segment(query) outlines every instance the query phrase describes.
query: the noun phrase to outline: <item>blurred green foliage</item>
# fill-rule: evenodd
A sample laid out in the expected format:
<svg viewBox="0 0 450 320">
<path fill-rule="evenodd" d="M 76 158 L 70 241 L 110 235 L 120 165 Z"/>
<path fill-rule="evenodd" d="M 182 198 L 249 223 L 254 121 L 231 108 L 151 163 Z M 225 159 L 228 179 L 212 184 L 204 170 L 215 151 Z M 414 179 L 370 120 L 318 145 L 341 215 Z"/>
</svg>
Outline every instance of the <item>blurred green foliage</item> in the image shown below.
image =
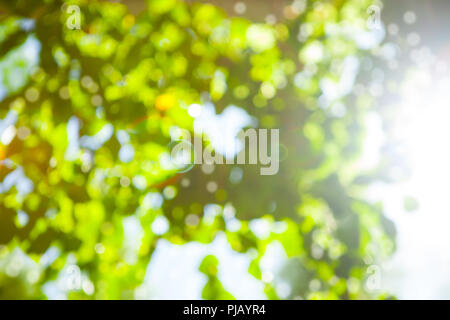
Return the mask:
<svg viewBox="0 0 450 320">
<path fill-rule="evenodd" d="M 297 2 L 285 9 L 285 20 L 273 23 L 256 23 L 241 17 L 230 17 L 221 9 L 209 3 L 188 4 L 174 0 L 149 0 L 145 12 L 134 17 L 123 4 L 92 1 L 19 1 L 1 1 L 0 48 L 0 65 L 5 93 L 0 105 L 0 119 L 15 118 L 13 139 L 0 145 L 2 192 L 0 196 L 0 298 L 44 298 L 42 287 L 55 280 L 73 264 L 84 280 L 81 290 L 68 290 L 69 299 L 133 299 L 135 290 L 143 283 L 146 270 L 159 239 L 163 238 L 177 245 L 193 241 L 209 244 L 219 232 L 224 232 L 232 248 L 238 252 L 255 252 L 248 272 L 258 279 L 262 278 L 259 263 L 268 245 L 274 241 L 281 243 L 290 261 L 292 288 L 291 298 L 328 299 L 386 298 L 383 292 L 368 292 L 364 285 L 367 267 L 393 252 L 395 228 L 383 214 L 381 206 L 364 201 L 363 192 L 369 174 L 357 166 L 365 131 L 364 120 L 374 101 L 369 94 L 351 96 L 349 91 L 333 96 L 331 101 L 320 107 L 324 79 L 335 85 L 339 84 L 347 57 L 361 58 L 372 53 L 357 44 L 353 34 L 366 31 L 367 9 L 372 0 L 340 0 Z M 235 166 L 216 166 L 213 172 L 206 174 L 198 165 L 184 174 L 165 168 L 161 159 L 167 154 L 171 128 L 193 129 L 193 120 L 186 111 L 190 104 L 211 101 L 219 113 L 231 104 L 241 107 L 257 120 L 258 128 L 280 128 L 282 161 L 277 176 L 260 176 L 257 166 L 242 166 L 243 177 L 239 182 L 229 178 Z M 217 276 L 218 259 L 208 255 L 198 268 L 208 279 L 201 296 L 211 299 L 231 298 Z M 138 219 L 145 235 L 131 248 L 127 246 L 124 220 L 131 216 Z M 73 15 L 65 10 L 69 4 L 80 7 L 80 29 L 69 29 L 67 22 Z M 262 221 L 270 226 L 269 234 L 263 237 L 253 233 L 250 221 Z M 161 235 L 152 231 L 152 222 L 162 217 L 168 221 L 169 229 Z M 135 156 L 129 161 L 122 161 L 118 154 L 124 146 L 132 147 Z M 278 299 L 273 283 L 265 281 L 267 298 Z M 206 219 L 204 212 L 208 204 L 216 204 L 217 214 Z M 241 221 L 238 230 L 226 228 L 230 216 Z M 208 181 L 215 181 L 219 187 L 213 192 L 206 192 Z M 21 183 L 11 183 L 12 172 L 22 176 Z M 196 223 L 186 223 L 188 215 L 197 217 Z M 31 260 L 38 268 L 27 268 Z M 319 286 L 308 286 L 313 278 Z"/>
</svg>

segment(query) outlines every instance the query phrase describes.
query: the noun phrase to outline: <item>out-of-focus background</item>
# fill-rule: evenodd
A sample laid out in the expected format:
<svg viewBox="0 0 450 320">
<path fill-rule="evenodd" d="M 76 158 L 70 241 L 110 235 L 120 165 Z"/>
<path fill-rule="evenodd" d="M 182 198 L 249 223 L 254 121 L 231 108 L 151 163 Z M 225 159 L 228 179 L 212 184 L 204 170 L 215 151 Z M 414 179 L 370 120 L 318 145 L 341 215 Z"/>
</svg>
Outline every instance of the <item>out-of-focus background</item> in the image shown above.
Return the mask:
<svg viewBox="0 0 450 320">
<path fill-rule="evenodd" d="M 449 2 L 444 0 L 363 1 L 359 0 L 229 1 L 134 0 L 118 1 L 28 1 L 0 1 L 0 298 L 18 299 L 447 299 L 450 294 L 450 277 L 445 273 L 450 259 L 448 188 L 450 153 L 447 149 L 450 90 Z M 187 130 L 195 137 L 201 129 L 203 146 L 225 155 L 241 129 L 279 129 L 279 172 L 268 176 L 260 175 L 261 164 L 202 164 L 180 167 L 175 165 L 170 152 Z"/>
</svg>

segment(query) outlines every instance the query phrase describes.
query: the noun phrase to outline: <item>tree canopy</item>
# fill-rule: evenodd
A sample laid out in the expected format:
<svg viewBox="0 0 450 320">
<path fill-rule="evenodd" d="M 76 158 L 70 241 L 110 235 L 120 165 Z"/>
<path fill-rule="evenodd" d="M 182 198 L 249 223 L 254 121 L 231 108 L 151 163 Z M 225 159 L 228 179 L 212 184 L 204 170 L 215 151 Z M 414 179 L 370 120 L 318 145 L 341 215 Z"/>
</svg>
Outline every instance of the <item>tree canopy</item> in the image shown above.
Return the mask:
<svg viewBox="0 0 450 320">
<path fill-rule="evenodd" d="M 1 85 L 0 90 L 0 298 L 46 298 L 42 287 L 67 273 L 80 272 L 82 285 L 79 290 L 67 289 L 68 297 L 74 299 L 133 299 L 137 288 L 143 283 L 148 265 L 160 238 L 179 245 L 191 242 L 210 243 L 219 233 L 224 234 L 234 251 L 255 253 L 247 272 L 264 283 L 267 298 L 280 299 L 273 282 L 262 275 L 259 262 L 272 242 L 279 241 L 289 258 L 291 291 L 289 298 L 329 299 L 388 298 L 387 293 L 367 289 L 368 268 L 394 251 L 395 226 L 384 216 L 382 204 L 367 201 L 364 196 L 365 186 L 378 178 L 381 164 L 368 168 L 360 164 L 366 116 L 373 111 L 376 97 L 364 89 L 365 76 L 360 64 L 368 59 L 381 60 L 378 49 L 383 45 L 383 30 L 367 28 L 367 7 L 378 3 L 371 0 L 294 1 L 284 8 L 283 19 L 250 20 L 242 16 L 231 16 L 218 6 L 208 3 L 190 3 L 174 0 L 148 0 L 144 11 L 135 16 L 123 4 L 101 1 L 1 1 L 0 46 Z M 195 166 L 181 172 L 165 164 L 177 128 L 194 131 L 195 118 L 188 110 L 194 103 L 222 118 L 234 107 L 252 120 L 243 126 L 280 130 L 280 167 L 277 175 L 261 176 L 257 165 L 235 165 Z M 216 270 L 221 261 L 213 255 L 207 255 L 198 268 L 208 279 L 201 296 L 208 299 L 233 298 L 222 284 Z M 125 223 L 131 216 L 138 223 L 144 234 L 132 245 L 128 244 Z M 266 233 L 255 232 L 254 223 L 265 225 Z M 207 134 L 204 143 L 215 147 Z"/>
</svg>

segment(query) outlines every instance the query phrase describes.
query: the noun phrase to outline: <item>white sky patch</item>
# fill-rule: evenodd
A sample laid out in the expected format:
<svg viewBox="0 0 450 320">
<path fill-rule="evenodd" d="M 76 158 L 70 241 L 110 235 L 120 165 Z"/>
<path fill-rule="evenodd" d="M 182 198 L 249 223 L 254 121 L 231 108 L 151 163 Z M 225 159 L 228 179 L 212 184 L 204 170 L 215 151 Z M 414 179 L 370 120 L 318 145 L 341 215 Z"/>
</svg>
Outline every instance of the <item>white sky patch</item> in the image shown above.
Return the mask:
<svg viewBox="0 0 450 320">
<path fill-rule="evenodd" d="M 345 25 L 343 29 L 343 33 L 349 38 L 355 41 L 356 45 L 361 49 L 366 50 L 372 49 L 378 46 L 383 40 L 385 38 L 386 32 L 384 24 L 381 20 L 378 28 L 373 28 L 367 31 L 362 29 L 358 27 L 355 27 L 351 25 Z"/>
<path fill-rule="evenodd" d="M 112 124 L 108 123 L 103 126 L 95 135 L 91 136 L 82 136 L 80 139 L 80 145 L 83 147 L 88 148 L 92 150 L 97 150 L 112 137 L 114 132 L 114 128 Z"/>
<path fill-rule="evenodd" d="M 382 120 L 378 114 L 374 113 L 370 113 L 366 116 L 365 123 L 366 132 L 362 155 L 358 161 L 358 166 L 363 170 L 369 170 L 374 168 L 379 163 L 381 156 L 380 151 L 383 144 L 385 140 L 385 135 L 383 131 L 382 124 Z"/>
<path fill-rule="evenodd" d="M 344 59 L 342 66 L 342 70 L 338 83 L 328 78 L 325 78 L 320 81 L 320 87 L 322 91 L 322 94 L 319 98 L 319 105 L 324 108 L 328 107 L 331 103 L 345 96 L 350 93 L 354 86 L 354 83 L 359 70 L 359 63 L 358 59 L 354 56 L 349 56 Z"/>
<path fill-rule="evenodd" d="M 140 223 L 139 219 L 135 216 L 129 216 L 131 217 L 124 218 L 123 221 L 124 234 L 125 238 L 124 240 L 123 247 L 124 258 L 128 263 L 133 264 L 137 262 L 137 256 L 140 246 L 141 241 L 144 235 L 144 232 Z"/>
<path fill-rule="evenodd" d="M 447 229 L 450 224 L 450 204 L 448 198 L 450 175 L 450 150 L 448 146 L 450 110 L 450 77 L 433 77 L 428 69 L 417 69 L 410 74 L 402 87 L 402 103 L 392 106 L 400 112 L 396 121 L 394 135 L 404 142 L 409 163 L 412 169 L 412 177 L 406 181 L 394 184 L 376 184 L 370 187 L 368 195 L 370 199 L 383 201 L 385 212 L 395 223 L 398 231 L 396 252 L 391 260 L 383 266 L 382 281 L 383 289 L 392 292 L 402 299 L 440 299 L 448 297 L 450 293 L 450 276 L 447 271 L 450 260 L 450 234 Z M 405 195 L 415 197 L 419 203 L 419 210 L 409 213 L 405 212 L 403 203 Z M 373 141 L 369 134 L 367 145 Z"/>
<path fill-rule="evenodd" d="M 33 68 L 38 65 L 41 46 L 40 42 L 33 36 L 28 36 L 27 40 L 19 47 L 17 49 L 10 52 L 0 61 L 0 100 L 7 96 L 9 91 L 13 92 L 19 89 L 25 85 L 30 74 Z M 5 72 L 12 67 L 10 66 L 15 66 L 15 72 Z M 18 69 L 17 65 L 23 66 Z M 27 24 L 25 21 L 25 27 Z"/>
<path fill-rule="evenodd" d="M 172 244 L 166 240 L 160 240 L 154 253 L 147 270 L 147 274 L 145 284 L 148 294 L 147 298 L 158 299 L 201 299 L 201 292 L 206 282 L 206 276 L 200 273 L 198 269 L 203 258 L 211 253 L 219 259 L 218 276 L 224 287 L 228 291 L 238 299 L 266 299 L 264 292 L 264 284 L 249 274 L 248 269 L 251 259 L 250 254 L 244 254 L 238 253 L 232 250 L 224 234 L 220 233 L 212 243 L 207 245 L 194 242 L 183 245 L 176 245 Z"/>
<path fill-rule="evenodd" d="M 200 115 L 202 110 L 202 106 L 199 104 L 193 104 L 189 106 L 188 110 L 188 114 L 192 117 L 194 118 L 199 116 Z"/>
<path fill-rule="evenodd" d="M 245 110 L 234 105 L 231 105 L 225 108 L 221 114 L 217 114 L 214 105 L 210 103 L 203 104 L 202 112 L 194 119 L 194 128 L 195 132 L 204 132 L 208 136 L 215 151 L 227 157 L 234 157 L 243 147 L 241 142 L 237 137 L 239 131 L 248 126 L 255 126 L 255 121 Z"/>
<path fill-rule="evenodd" d="M 68 146 L 65 153 L 65 159 L 70 161 L 74 160 L 78 158 L 80 149 L 79 148 L 79 136 L 80 124 L 80 120 L 74 116 L 72 116 L 69 120 L 67 124 L 67 129 L 66 127 L 68 142 Z"/>
<path fill-rule="evenodd" d="M 132 145 L 130 144 L 126 144 L 122 146 L 119 151 L 119 158 L 122 162 L 127 163 L 131 162 L 132 161 L 134 157 L 135 151 Z"/>
<path fill-rule="evenodd" d="M 160 208 L 162 206 L 164 199 L 160 193 L 156 192 L 151 192 L 147 193 L 143 200 L 142 205 L 145 208 L 147 208 L 156 210 Z"/>
<path fill-rule="evenodd" d="M 22 167 L 18 167 L 6 176 L 0 184 L 0 193 L 4 193 L 9 191 L 13 186 L 15 186 L 20 196 L 24 196 L 28 194 L 33 191 L 34 187 L 33 183 L 25 174 Z"/>
<path fill-rule="evenodd" d="M 250 230 L 260 239 L 266 239 L 270 236 L 271 230 L 271 226 L 270 222 L 266 219 L 255 219 L 250 221 L 249 224 Z"/>
<path fill-rule="evenodd" d="M 7 130 L 17 122 L 17 120 L 18 116 L 16 111 L 14 110 L 10 110 L 7 114 L 5 118 L 0 120 L 0 136 L 3 140 L 3 136 Z"/>
<path fill-rule="evenodd" d="M 169 223 L 166 217 L 165 217 L 161 215 L 157 217 L 156 217 L 151 226 L 152 232 L 157 235 L 162 235 L 166 233 L 169 229 Z"/>
<path fill-rule="evenodd" d="M 16 134 L 16 128 L 12 125 L 5 129 L 5 130 L 2 135 L 1 134 L 0 140 L 3 145 L 9 145 L 14 138 Z"/>
</svg>

